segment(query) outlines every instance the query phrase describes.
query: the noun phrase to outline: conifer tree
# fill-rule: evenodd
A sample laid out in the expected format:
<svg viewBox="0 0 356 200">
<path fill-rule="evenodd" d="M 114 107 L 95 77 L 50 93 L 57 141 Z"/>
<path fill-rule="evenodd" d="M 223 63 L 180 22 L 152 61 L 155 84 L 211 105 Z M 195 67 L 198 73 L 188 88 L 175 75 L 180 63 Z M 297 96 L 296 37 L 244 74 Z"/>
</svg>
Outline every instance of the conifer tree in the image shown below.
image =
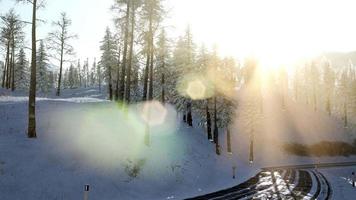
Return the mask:
<svg viewBox="0 0 356 200">
<path fill-rule="evenodd" d="M 26 55 L 23 48 L 21 48 L 18 54 L 16 64 L 16 75 L 15 73 L 16 84 L 15 84 L 17 88 L 22 89 L 28 89 L 29 85 L 29 63 L 26 57 Z"/>
<path fill-rule="evenodd" d="M 107 83 L 109 95 L 109 99 L 113 101 L 113 96 L 112 77 L 112 70 L 114 66 L 115 66 L 117 62 L 116 51 L 116 47 L 114 39 L 109 28 L 106 28 L 106 33 L 102 42 L 101 41 L 101 46 L 100 48 L 102 52 L 100 63 L 99 63 L 104 69 L 105 76 Z"/>
<path fill-rule="evenodd" d="M 48 62 L 49 62 L 47 53 L 46 52 L 45 46 L 42 40 L 41 40 L 39 48 L 37 54 L 36 62 L 38 63 L 36 65 L 37 67 L 36 73 L 37 72 L 36 78 L 37 76 L 37 81 L 36 81 L 38 86 L 37 89 L 43 93 L 48 93 L 50 89 L 50 85 L 48 77 Z"/>
<path fill-rule="evenodd" d="M 24 23 L 20 19 L 19 14 L 18 16 L 12 8 L 6 15 L 1 17 L 3 23 L 3 27 L 1 29 L 1 39 L 0 41 L 3 45 L 6 53 L 5 60 L 5 68 L 3 73 L 2 82 L 2 87 L 9 89 L 10 87 L 13 92 L 15 89 L 15 70 L 16 72 L 15 65 L 15 57 L 16 57 L 15 53 L 20 44 L 23 42 L 23 31 Z"/>
</svg>

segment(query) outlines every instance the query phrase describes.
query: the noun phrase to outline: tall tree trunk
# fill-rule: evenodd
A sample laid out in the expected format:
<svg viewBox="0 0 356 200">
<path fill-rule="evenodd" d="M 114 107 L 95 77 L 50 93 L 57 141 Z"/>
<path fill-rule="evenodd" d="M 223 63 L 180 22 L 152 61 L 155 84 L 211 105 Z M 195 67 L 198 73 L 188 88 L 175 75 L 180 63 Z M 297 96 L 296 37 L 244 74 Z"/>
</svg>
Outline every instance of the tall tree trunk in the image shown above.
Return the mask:
<svg viewBox="0 0 356 200">
<path fill-rule="evenodd" d="M 29 113 L 28 118 L 29 116 L 28 133 L 28 137 L 31 138 L 36 138 L 36 118 L 35 114 L 36 94 L 36 16 L 37 0 L 33 0 L 33 6 L 32 27 L 32 47 L 31 68 L 31 77 L 30 81 L 29 98 Z"/>
<path fill-rule="evenodd" d="M 6 82 L 5 86 L 6 84 L 6 89 L 7 89 L 11 88 L 9 87 L 10 77 L 12 76 L 10 76 L 12 69 L 12 54 L 10 54 L 10 57 L 9 62 L 10 60 L 8 67 L 6 75 Z"/>
<path fill-rule="evenodd" d="M 143 89 L 143 95 L 142 100 L 145 101 L 147 100 L 148 86 L 148 79 L 149 69 L 150 61 L 150 57 L 149 46 L 147 49 L 147 53 L 146 64 L 144 72 Z"/>
<path fill-rule="evenodd" d="M 131 27 L 130 45 L 128 64 L 126 82 L 126 103 L 130 103 L 131 91 L 131 78 L 132 64 L 133 52 L 134 36 L 135 18 L 135 9 L 136 9 L 134 5 L 132 5 L 132 6 Z"/>
<path fill-rule="evenodd" d="M 227 127 L 227 152 L 231 154 L 232 154 L 231 143 L 231 138 L 230 129 L 231 128 Z"/>
<path fill-rule="evenodd" d="M 79 86 L 82 87 L 82 73 L 80 67 L 80 59 L 78 59 L 78 68 L 79 82 Z"/>
<path fill-rule="evenodd" d="M 9 63 L 7 72 L 6 85 L 6 89 L 9 89 L 11 85 L 10 82 L 11 84 L 11 78 L 13 67 L 13 59 L 14 55 L 13 55 L 14 53 L 12 52 L 14 52 L 12 47 L 13 45 L 11 41 L 10 45 L 10 52 Z M 12 39 L 10 39 L 11 40 L 12 42 Z"/>
<path fill-rule="evenodd" d="M 64 46 L 64 37 L 63 39 L 64 31 L 63 33 L 64 29 L 62 27 L 61 46 L 60 62 L 60 68 L 58 82 L 57 91 L 56 95 L 59 96 L 60 96 L 61 81 L 62 77 L 63 60 Z"/>
<path fill-rule="evenodd" d="M 8 69 L 7 74 L 6 89 L 9 89 L 10 88 L 11 78 L 12 73 L 13 69 L 13 51 L 11 47 L 11 51 L 9 61 Z"/>
<path fill-rule="evenodd" d="M 348 126 L 348 122 L 347 109 L 347 104 L 345 99 L 344 106 L 344 127 L 346 128 Z"/>
<path fill-rule="evenodd" d="M 4 69 L 2 82 L 2 87 L 5 88 L 6 86 L 7 76 L 9 65 L 9 61 L 10 57 L 9 59 L 10 55 L 9 57 L 10 51 L 10 39 L 7 44 L 6 56 Z"/>
<path fill-rule="evenodd" d="M 96 63 L 96 64 L 97 68 L 98 83 L 99 91 L 100 93 L 101 91 L 101 71 L 99 63 L 98 65 L 96 62 L 96 57 L 94 63 Z"/>
<path fill-rule="evenodd" d="M 217 98 L 215 95 L 214 100 L 214 140 L 216 148 L 216 154 L 219 155 L 220 155 L 219 137 L 217 122 Z"/>
<path fill-rule="evenodd" d="M 109 72 L 108 77 L 109 75 L 108 86 L 109 94 L 109 98 L 112 102 L 113 98 L 113 94 L 112 79 L 112 72 L 111 74 L 112 69 L 111 66 L 108 66 L 108 70 Z"/>
<path fill-rule="evenodd" d="M 209 99 L 205 100 L 207 101 L 206 104 L 206 117 L 207 129 L 207 133 L 208 139 L 209 141 L 213 141 L 213 139 L 211 129 L 211 116 L 209 110 Z"/>
<path fill-rule="evenodd" d="M 89 58 L 87 58 L 86 67 L 85 65 L 86 69 L 86 75 L 87 79 L 86 77 L 86 83 L 87 87 L 90 87 L 90 81 L 89 66 Z"/>
<path fill-rule="evenodd" d="M 121 61 L 120 63 L 121 55 L 121 46 L 119 46 L 118 61 L 117 72 L 116 77 L 115 92 L 115 100 L 118 101 L 119 99 L 119 89 L 120 75 L 120 71 Z"/>
<path fill-rule="evenodd" d="M 149 36 L 150 46 L 149 44 L 150 50 L 149 48 L 150 54 L 150 58 L 149 75 L 149 85 L 148 96 L 148 100 L 153 100 L 153 64 L 154 54 L 153 33 L 153 8 L 151 4 L 150 14 L 149 23 Z"/>
<path fill-rule="evenodd" d="M 15 40 L 13 35 L 12 37 L 12 54 L 11 69 L 12 67 L 11 76 L 11 90 L 14 91 L 15 89 Z"/>
<path fill-rule="evenodd" d="M 161 85 L 162 89 L 161 94 L 161 100 L 164 105 L 165 103 L 165 76 L 164 72 L 162 72 L 161 79 Z M 164 67 L 164 64 L 163 65 Z"/>
<path fill-rule="evenodd" d="M 250 164 L 252 164 L 254 160 L 254 134 L 252 129 L 252 131 L 250 140 L 249 151 L 249 160 Z"/>
<path fill-rule="evenodd" d="M 125 78 L 126 72 L 127 56 L 128 46 L 129 28 L 130 10 L 130 5 L 132 2 L 133 1 L 128 1 L 127 4 L 125 20 L 125 27 L 124 46 L 122 63 L 122 68 L 120 84 L 119 99 L 122 101 L 124 101 L 125 89 Z"/>
<path fill-rule="evenodd" d="M 192 104 L 193 103 L 189 102 L 187 104 L 187 124 L 192 127 L 193 127 L 192 112 Z"/>
<path fill-rule="evenodd" d="M 150 60 L 149 75 L 149 81 L 148 96 L 148 100 L 153 100 L 153 80 L 154 82 L 153 77 L 153 50 L 151 50 Z"/>
</svg>

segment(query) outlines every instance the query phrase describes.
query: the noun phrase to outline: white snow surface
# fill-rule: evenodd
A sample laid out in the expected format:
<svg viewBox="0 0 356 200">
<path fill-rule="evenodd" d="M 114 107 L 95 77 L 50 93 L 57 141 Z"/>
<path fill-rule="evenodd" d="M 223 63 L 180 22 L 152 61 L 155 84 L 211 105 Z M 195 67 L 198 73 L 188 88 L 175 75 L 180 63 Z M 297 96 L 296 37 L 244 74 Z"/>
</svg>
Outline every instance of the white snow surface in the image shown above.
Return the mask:
<svg viewBox="0 0 356 200">
<path fill-rule="evenodd" d="M 352 200 L 356 199 L 356 187 L 352 187 L 351 177 L 351 173 L 354 172 L 356 173 L 356 167 L 341 167 L 339 168 L 321 169 L 320 171 L 323 173 L 330 183 L 332 190 L 332 199 L 341 200 Z"/>
<path fill-rule="evenodd" d="M 255 136 L 255 161 L 252 166 L 248 163 L 249 137 L 239 123 L 243 120 L 243 112 L 237 118 L 232 130 L 233 155 L 226 153 L 225 130 L 220 130 L 221 156 L 215 155 L 215 146 L 208 141 L 203 127 L 199 127 L 194 123 L 194 129 L 180 122 L 182 118 L 171 105 L 157 107 L 153 116 L 155 125 L 150 128 L 150 147 L 144 144 L 146 125 L 144 118 L 145 105 L 133 105 L 126 109 L 105 99 L 105 90 L 101 94 L 94 87 L 85 89 L 63 90 L 61 97 L 40 94 L 37 100 L 37 139 L 26 138 L 27 122 L 27 96 L 22 92 L 13 93 L 0 89 L 0 200 L 13 200 L 82 199 L 84 184 L 90 184 L 89 199 L 146 199 L 181 199 L 200 195 L 233 186 L 256 174 L 260 167 L 287 164 L 339 161 L 355 161 L 355 157 L 330 157 L 315 158 L 292 156 L 285 154 L 281 149 L 282 141 L 304 141 L 307 134 L 313 135 L 313 142 L 318 139 L 349 140 L 351 136 L 342 129 L 335 138 L 332 133 L 339 130 L 339 123 L 322 127 L 322 120 L 336 121 L 323 115 L 311 114 L 304 121 L 297 116 L 304 112 L 297 108 L 288 112 L 297 122 L 298 128 L 287 128 L 291 123 L 281 129 L 273 129 L 270 136 L 266 135 L 271 125 L 284 118 L 285 113 L 268 111 L 275 114 L 264 118 L 264 130 Z M 237 179 L 232 179 L 232 166 L 237 166 Z M 303 128 L 308 132 L 300 137 L 294 137 L 296 130 L 303 133 Z M 309 125 L 311 120 L 318 121 L 313 125 Z M 316 131 L 324 131 L 321 137 Z M 137 171 L 137 177 L 132 176 Z"/>
<path fill-rule="evenodd" d="M 150 137 L 151 143 L 149 147 L 144 145 L 144 133 L 145 127 L 140 115 L 142 105 L 135 105 L 123 111 L 118 104 L 107 101 L 101 97 L 70 95 L 64 95 L 60 98 L 50 97 L 39 97 L 37 103 L 37 139 L 30 139 L 26 138 L 27 120 L 27 98 L 19 95 L 11 96 L 7 94 L 0 98 L 0 200 L 7 200 L 26 199 L 30 200 L 67 199 L 82 199 L 84 184 L 90 184 L 90 199 L 180 199 L 210 192 L 232 186 L 247 179 L 255 174 L 258 170 L 258 166 L 250 166 L 247 161 L 240 161 L 236 155 L 231 156 L 224 152 L 220 157 L 215 154 L 214 145 L 208 141 L 203 129 L 199 128 L 194 129 L 180 123 L 181 116 L 177 114 L 171 106 L 167 105 L 164 123 L 150 128 Z M 135 163 L 143 163 L 140 171 L 136 177 L 128 176 Z M 232 165 L 237 165 L 237 179 L 232 179 Z M 81 93 L 75 90 L 72 92 Z"/>
</svg>

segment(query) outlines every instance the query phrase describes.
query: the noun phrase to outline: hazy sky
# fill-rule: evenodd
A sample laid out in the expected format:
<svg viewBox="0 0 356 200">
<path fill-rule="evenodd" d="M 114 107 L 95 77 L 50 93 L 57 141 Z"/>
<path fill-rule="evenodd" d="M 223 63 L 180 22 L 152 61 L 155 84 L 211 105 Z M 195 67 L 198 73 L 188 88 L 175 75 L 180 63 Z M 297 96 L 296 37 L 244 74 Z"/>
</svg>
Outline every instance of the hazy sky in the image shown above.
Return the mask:
<svg viewBox="0 0 356 200">
<path fill-rule="evenodd" d="M 199 45 L 202 41 L 208 45 L 218 44 L 221 54 L 240 57 L 252 54 L 267 59 L 271 62 L 278 60 L 289 60 L 301 56 L 305 56 L 325 51 L 349 51 L 356 50 L 356 1 L 348 0 L 217 0 L 166 0 L 167 7 L 170 11 L 169 18 L 165 23 L 169 28 L 171 36 L 181 35 L 188 23 L 192 28 L 194 39 Z M 43 24 L 38 27 L 39 38 L 44 38 L 51 29 L 51 21 L 58 19 L 60 12 L 65 11 L 73 21 L 72 32 L 79 34 L 79 39 L 73 42 L 77 55 L 80 59 L 99 57 L 99 42 L 103 36 L 106 26 L 112 25 L 112 14 L 109 8 L 114 0 L 47 0 L 46 8 L 39 11 L 39 18 L 47 20 L 47 24 Z M 13 7 L 19 12 L 24 20 L 31 20 L 31 10 L 29 5 L 15 4 L 13 0 L 1 0 L 0 5 L 0 13 L 3 14 Z M 26 38 L 29 42 L 30 35 Z"/>
</svg>

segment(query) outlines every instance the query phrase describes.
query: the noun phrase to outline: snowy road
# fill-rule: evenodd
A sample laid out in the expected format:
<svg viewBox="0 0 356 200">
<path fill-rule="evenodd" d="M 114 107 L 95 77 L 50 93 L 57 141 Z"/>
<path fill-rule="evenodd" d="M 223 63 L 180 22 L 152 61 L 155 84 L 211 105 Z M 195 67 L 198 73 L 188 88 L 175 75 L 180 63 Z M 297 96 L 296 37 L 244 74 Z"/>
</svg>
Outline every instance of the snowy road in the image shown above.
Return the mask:
<svg viewBox="0 0 356 200">
<path fill-rule="evenodd" d="M 258 199 L 286 199 L 290 200 L 309 199 L 318 199 L 322 200 L 327 199 L 331 199 L 331 188 L 325 176 L 316 170 L 309 169 L 305 170 L 297 169 L 286 169 L 282 170 L 262 171 L 254 177 L 247 181 L 235 187 L 209 194 L 193 198 L 195 200 L 201 199 L 222 200 L 245 199 L 243 200 Z"/>
</svg>

